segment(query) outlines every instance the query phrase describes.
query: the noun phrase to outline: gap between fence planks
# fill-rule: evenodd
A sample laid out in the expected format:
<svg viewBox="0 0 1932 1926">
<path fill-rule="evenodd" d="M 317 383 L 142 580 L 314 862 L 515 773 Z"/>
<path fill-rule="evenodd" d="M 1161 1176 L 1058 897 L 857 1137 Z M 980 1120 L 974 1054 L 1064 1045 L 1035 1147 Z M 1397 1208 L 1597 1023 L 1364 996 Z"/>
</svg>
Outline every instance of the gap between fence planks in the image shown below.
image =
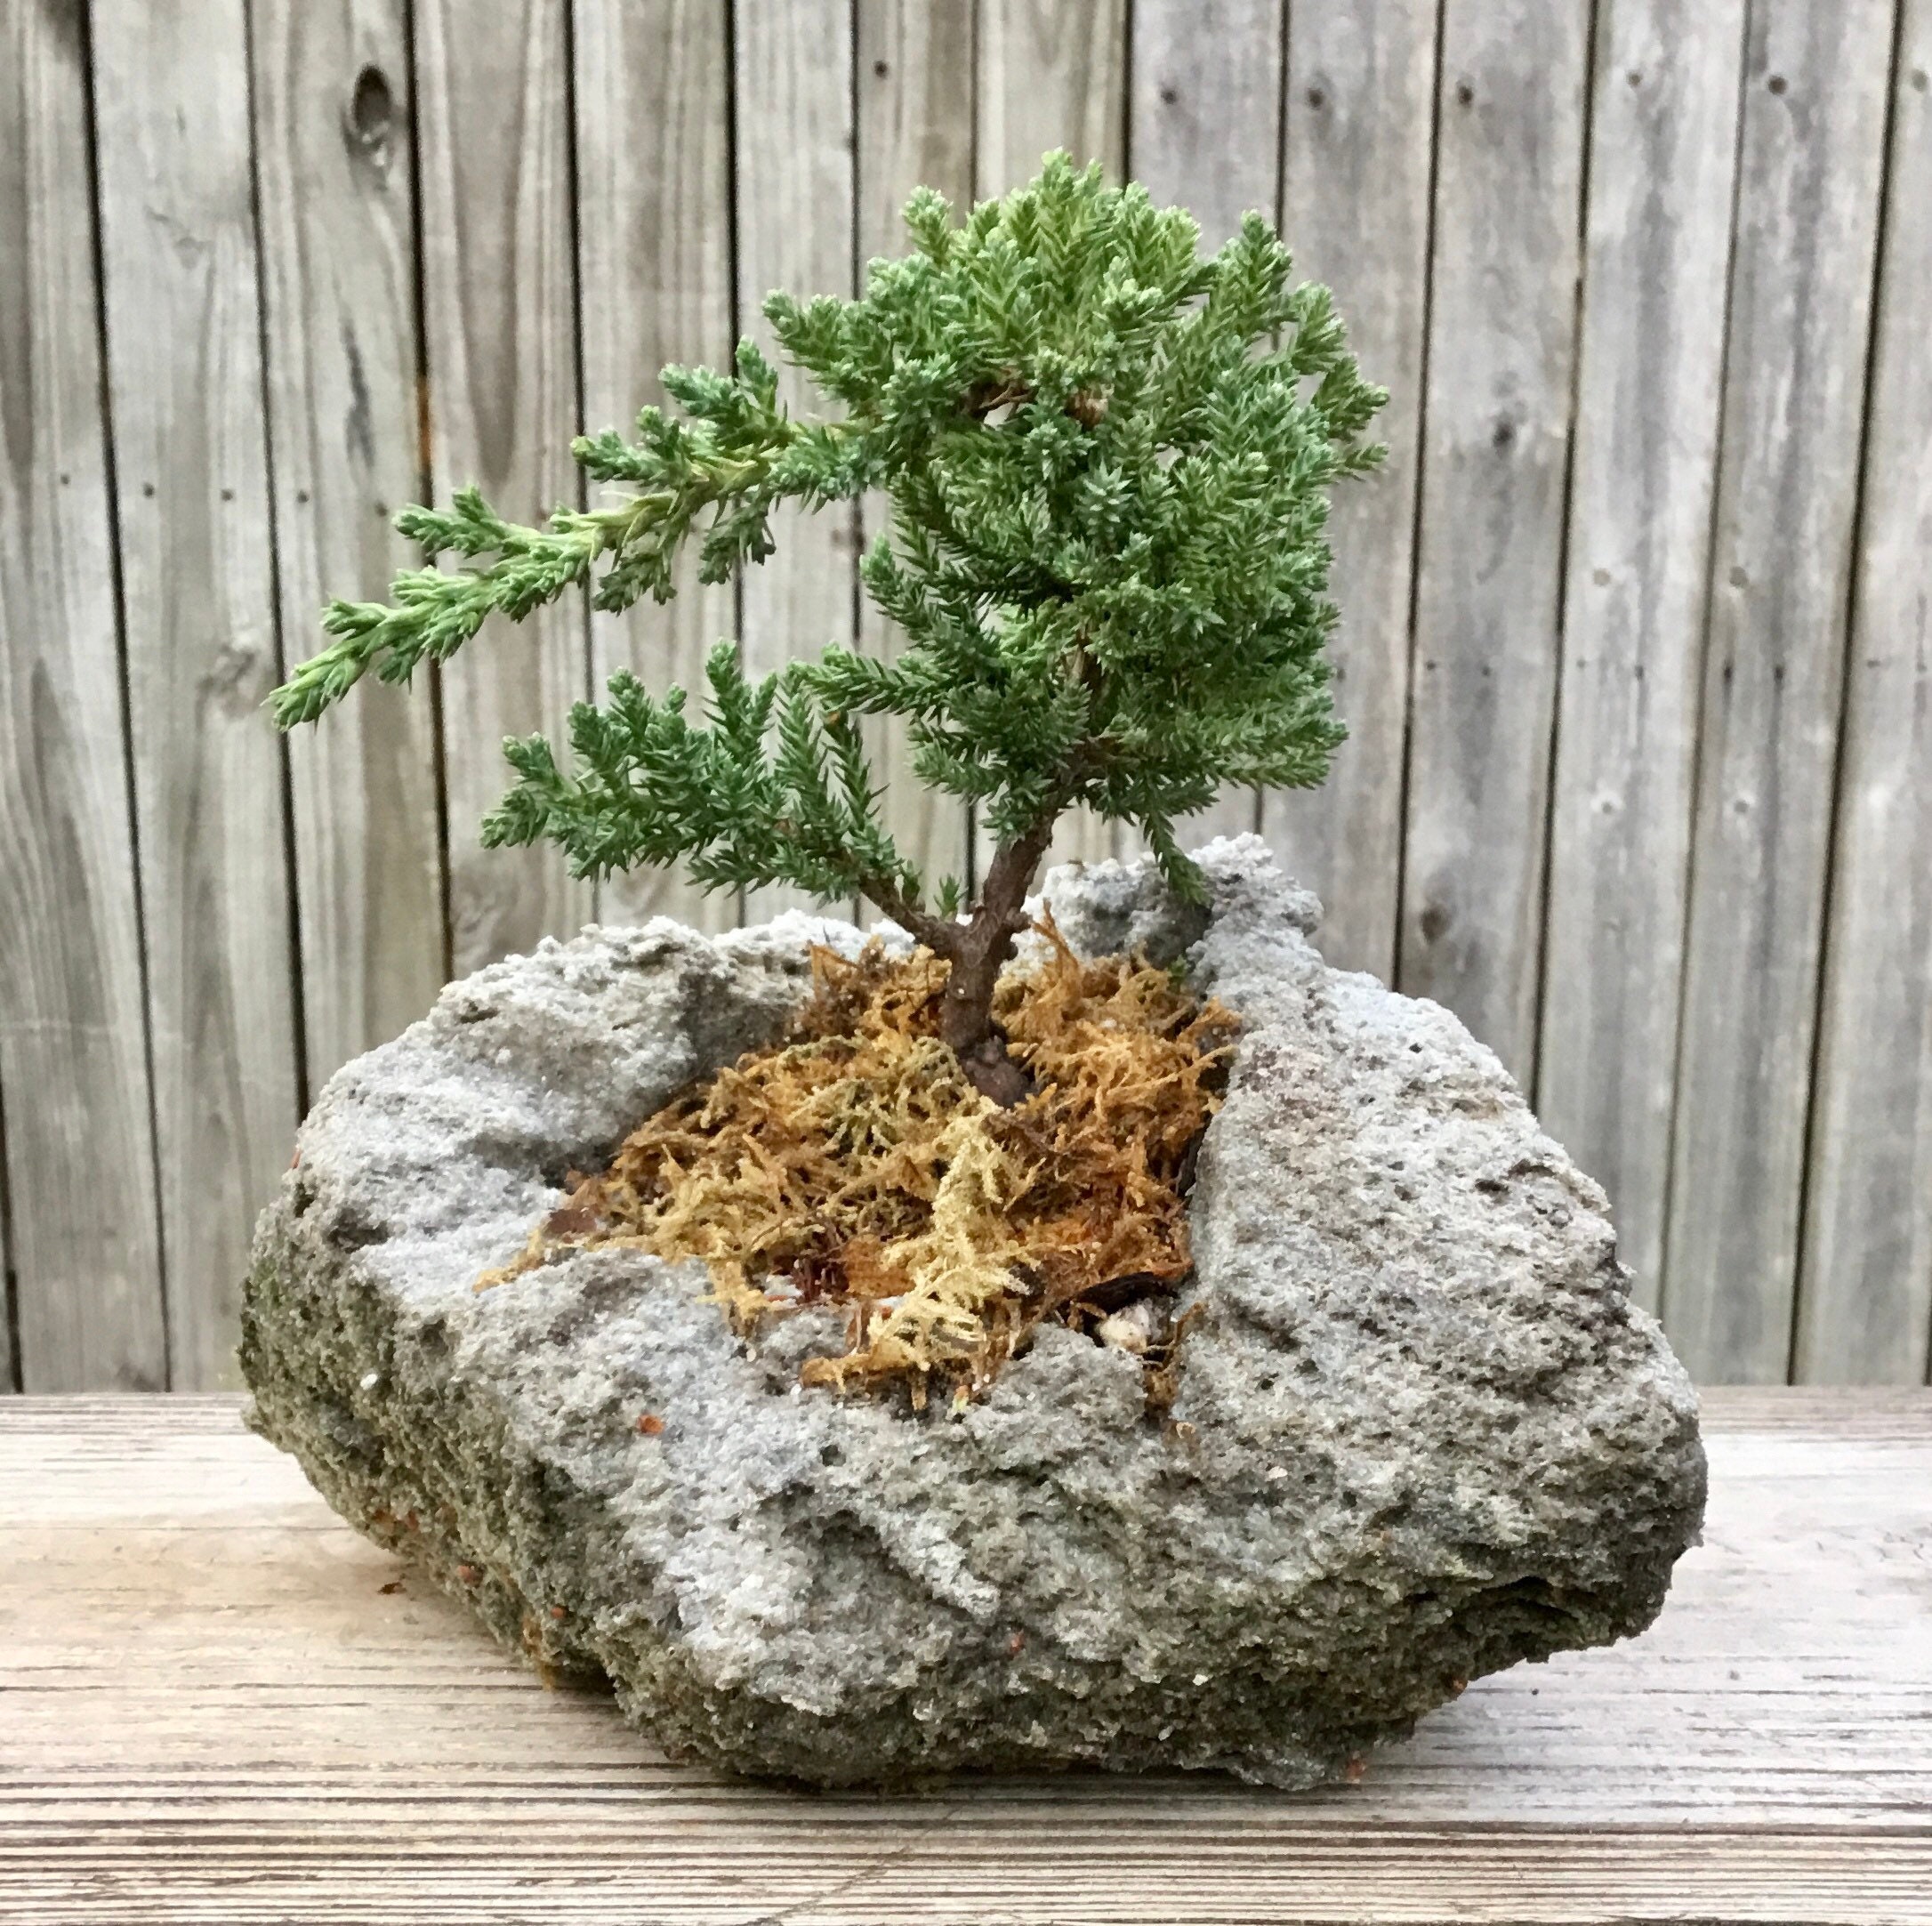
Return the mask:
<svg viewBox="0 0 1932 1926">
<path fill-rule="evenodd" d="M 1932 1921 L 1932 1649 L 1922 1551 L 1932 1528 L 1932 1392 L 1710 1392 L 1706 1401 L 1713 1494 L 1703 1547 L 1686 1556 L 1662 1618 L 1639 1640 L 1482 1680 L 1404 1743 L 1373 1753 L 1362 1785 L 1285 1797 L 1213 1777 L 963 1779 L 899 1798 L 802 1794 L 666 1763 L 598 1696 L 545 1691 L 452 1604 L 332 1517 L 288 1460 L 240 1430 L 232 1400 L 24 1399 L 0 1402 L 0 1609 L 10 1629 L 0 1682 L 0 1887 L 19 1915 L 42 1922 L 349 1918 L 679 1922 L 774 1920 L 987 1922 L 1604 1922 L 1658 1917 L 1906 1925 Z"/>
</svg>

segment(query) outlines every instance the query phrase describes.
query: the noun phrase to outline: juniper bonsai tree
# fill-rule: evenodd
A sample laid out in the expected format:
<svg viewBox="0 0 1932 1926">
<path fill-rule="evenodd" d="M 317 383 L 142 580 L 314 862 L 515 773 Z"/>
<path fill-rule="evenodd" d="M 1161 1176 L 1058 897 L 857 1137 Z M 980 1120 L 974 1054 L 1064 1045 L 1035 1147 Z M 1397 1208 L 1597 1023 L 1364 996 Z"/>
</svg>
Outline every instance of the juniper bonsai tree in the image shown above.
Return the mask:
<svg viewBox="0 0 1932 1926">
<path fill-rule="evenodd" d="M 568 770 L 541 736 L 505 743 L 518 781 L 483 827 L 487 845 L 557 842 L 579 875 L 677 861 L 704 888 L 792 883 L 825 899 L 865 896 L 949 963 L 943 1034 L 981 1090 L 1009 1103 L 1026 1088 L 990 1014 L 995 979 L 1026 921 L 1023 903 L 1059 816 L 1077 804 L 1137 828 L 1175 890 L 1195 897 L 1203 886 L 1172 826 L 1226 785 L 1315 785 L 1342 736 L 1327 692 L 1327 489 L 1381 458 L 1362 433 L 1386 395 L 1361 378 L 1324 286 L 1289 286 L 1290 254 L 1259 214 L 1205 262 L 1194 221 L 1052 154 L 1034 182 L 956 221 L 943 197 L 922 189 L 905 211 L 914 253 L 871 264 L 863 299 L 768 297 L 763 310 L 781 347 L 834 405 L 824 417 L 796 417 L 777 401 L 775 372 L 748 339 L 732 373 L 670 367 L 662 379 L 681 415 L 647 407 L 630 441 L 609 431 L 573 446 L 585 475 L 615 491 L 602 506 L 555 512 L 542 530 L 505 522 L 472 488 L 397 519 L 430 560 L 455 553 L 475 566 L 401 574 L 390 605 L 335 600 L 323 619 L 332 641 L 275 695 L 281 726 L 314 720 L 367 672 L 404 683 L 423 659 L 447 660 L 497 610 L 515 620 L 584 583 L 605 610 L 672 595 L 673 558 L 695 541 L 701 580 L 718 583 L 771 553 L 770 510 L 788 500 L 816 509 L 878 488 L 891 499 L 894 528 L 862 560 L 864 587 L 907 640 L 890 662 L 837 647 L 749 682 L 728 641 L 709 656 L 710 716 L 691 721 L 681 689 L 656 700 L 628 673 L 612 677 L 606 706 L 576 705 Z M 953 877 L 930 889 L 881 825 L 857 719 L 903 717 L 918 779 L 976 804 L 994 850 L 972 899 Z"/>
</svg>

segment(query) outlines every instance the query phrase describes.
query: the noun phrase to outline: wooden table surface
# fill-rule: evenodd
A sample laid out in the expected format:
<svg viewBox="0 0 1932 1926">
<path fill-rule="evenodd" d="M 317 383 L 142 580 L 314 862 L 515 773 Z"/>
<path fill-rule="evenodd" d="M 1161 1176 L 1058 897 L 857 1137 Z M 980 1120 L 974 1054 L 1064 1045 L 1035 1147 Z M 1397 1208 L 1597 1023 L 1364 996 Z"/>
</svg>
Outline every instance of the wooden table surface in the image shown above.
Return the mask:
<svg viewBox="0 0 1932 1926">
<path fill-rule="evenodd" d="M 678 1922 L 1598 1922 L 1648 1920 L 1932 1922 L 1932 1391 L 1710 1393 L 1712 1493 L 1705 1544 L 1685 1559 L 1666 1613 L 1642 1640 L 1486 1679 L 1373 1760 L 1363 1784 L 1309 1795 L 1271 1794 L 1215 1777 L 1117 1780 L 1091 1775 L 965 1783 L 893 1799 L 799 1793 L 667 1764 L 597 1696 L 545 1690 L 455 1607 L 334 1519 L 288 1460 L 243 1430 L 232 1399 L 0 1399 L 0 1921 Z"/>
</svg>

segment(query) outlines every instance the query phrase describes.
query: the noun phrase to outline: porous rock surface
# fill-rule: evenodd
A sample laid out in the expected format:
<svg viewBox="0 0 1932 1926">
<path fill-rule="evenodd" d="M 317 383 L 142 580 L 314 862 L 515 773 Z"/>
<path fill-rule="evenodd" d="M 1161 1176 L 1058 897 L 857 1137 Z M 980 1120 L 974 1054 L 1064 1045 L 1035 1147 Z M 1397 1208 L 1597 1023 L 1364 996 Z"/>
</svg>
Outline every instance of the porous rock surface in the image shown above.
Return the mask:
<svg viewBox="0 0 1932 1926">
<path fill-rule="evenodd" d="M 888 1783 L 964 1767 L 1219 1768 L 1282 1786 L 1322 1781 L 1485 1672 L 1639 1632 L 1702 1517 L 1705 1471 L 1692 1389 L 1653 1320 L 1630 1302 L 1602 1193 L 1541 1130 L 1498 1060 L 1444 1010 L 1324 965 L 1308 939 L 1319 909 L 1250 837 L 1210 846 L 1211 909 L 1183 909 L 1144 865 L 1059 872 L 1047 886 L 1061 930 L 1081 948 L 1179 958 L 1244 1020 L 1227 1103 L 1204 1140 L 1190 1213 L 1198 1278 L 1171 1413 L 1149 1412 L 1135 1357 L 1051 1327 L 963 1413 L 798 1386 L 801 1358 L 838 1348 L 835 1319 L 802 1312 L 746 1347 L 706 1298 L 704 1269 L 625 1250 L 578 1253 L 479 1294 L 473 1280 L 515 1253 L 571 1167 L 590 1168 L 678 1087 L 777 1034 L 806 990 L 809 937 L 856 946 L 855 931 L 794 916 L 714 941 L 665 921 L 544 946 L 448 987 L 427 1019 L 330 1081 L 256 1237 L 242 1347 L 256 1429 L 293 1453 L 338 1511 L 417 1563 L 541 1666 L 609 1676 L 624 1709 L 673 1754 L 825 1784 Z"/>
</svg>

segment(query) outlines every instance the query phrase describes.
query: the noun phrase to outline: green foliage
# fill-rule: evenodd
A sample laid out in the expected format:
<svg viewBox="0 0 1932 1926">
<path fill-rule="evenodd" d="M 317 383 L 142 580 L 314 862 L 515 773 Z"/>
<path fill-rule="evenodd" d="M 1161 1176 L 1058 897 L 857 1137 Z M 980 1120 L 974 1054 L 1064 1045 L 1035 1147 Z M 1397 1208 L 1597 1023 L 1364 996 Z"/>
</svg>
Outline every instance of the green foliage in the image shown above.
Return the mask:
<svg viewBox="0 0 1932 1926">
<path fill-rule="evenodd" d="M 687 721 L 681 689 L 656 702 L 632 675 L 621 672 L 611 679 L 608 708 L 577 704 L 570 719 L 575 774 L 562 774 L 543 737 L 507 741 L 504 750 L 520 780 L 483 826 L 489 846 L 550 839 L 562 846 L 579 874 L 600 874 L 634 864 L 685 862 L 693 878 L 706 889 L 752 885 L 780 876 L 823 898 L 850 897 L 863 890 L 891 892 L 895 908 L 919 905 L 920 881 L 876 821 L 874 797 L 857 724 L 847 715 L 824 713 L 801 681 L 771 677 L 747 683 L 730 642 L 720 642 L 706 662 L 713 718 L 708 729 Z"/>
<path fill-rule="evenodd" d="M 486 827 L 490 842 L 559 841 L 582 874 L 680 859 L 706 886 L 790 882 L 830 898 L 863 891 L 897 913 L 925 907 L 924 884 L 880 826 L 855 718 L 903 717 L 920 781 L 978 803 L 996 840 L 1014 844 L 1075 803 L 1137 826 L 1177 886 L 1198 887 L 1171 827 L 1223 786 L 1318 783 L 1341 736 L 1327 695 L 1327 489 L 1381 457 L 1361 437 L 1384 394 L 1361 379 L 1325 288 L 1289 286 L 1290 255 L 1260 215 L 1205 262 L 1194 221 L 1052 155 L 1034 183 L 956 222 L 945 200 L 922 189 L 906 210 L 914 253 L 871 264 L 863 299 L 769 297 L 764 311 L 784 351 L 842 412 L 803 420 L 779 405 L 773 371 L 747 341 L 733 374 L 670 367 L 663 378 L 682 416 L 645 408 L 631 441 L 608 431 L 574 447 L 588 477 L 617 491 L 606 507 L 556 512 L 544 530 L 506 524 L 472 491 L 398 519 L 431 558 L 453 553 L 476 566 L 404 574 L 391 606 L 336 601 L 324 618 L 333 643 L 277 693 L 283 726 L 315 718 L 369 670 L 393 682 L 462 646 L 493 610 L 518 618 L 580 583 L 608 610 L 671 595 L 673 559 L 695 540 L 702 579 L 718 582 L 771 552 L 770 512 L 783 501 L 815 507 L 882 489 L 893 520 L 861 564 L 865 590 L 907 638 L 890 662 L 837 649 L 748 685 L 726 644 L 712 655 L 709 724 L 688 721 L 680 692 L 656 703 L 629 677 L 572 716 L 573 773 L 562 773 L 541 738 L 507 745 L 519 781 Z"/>
</svg>

